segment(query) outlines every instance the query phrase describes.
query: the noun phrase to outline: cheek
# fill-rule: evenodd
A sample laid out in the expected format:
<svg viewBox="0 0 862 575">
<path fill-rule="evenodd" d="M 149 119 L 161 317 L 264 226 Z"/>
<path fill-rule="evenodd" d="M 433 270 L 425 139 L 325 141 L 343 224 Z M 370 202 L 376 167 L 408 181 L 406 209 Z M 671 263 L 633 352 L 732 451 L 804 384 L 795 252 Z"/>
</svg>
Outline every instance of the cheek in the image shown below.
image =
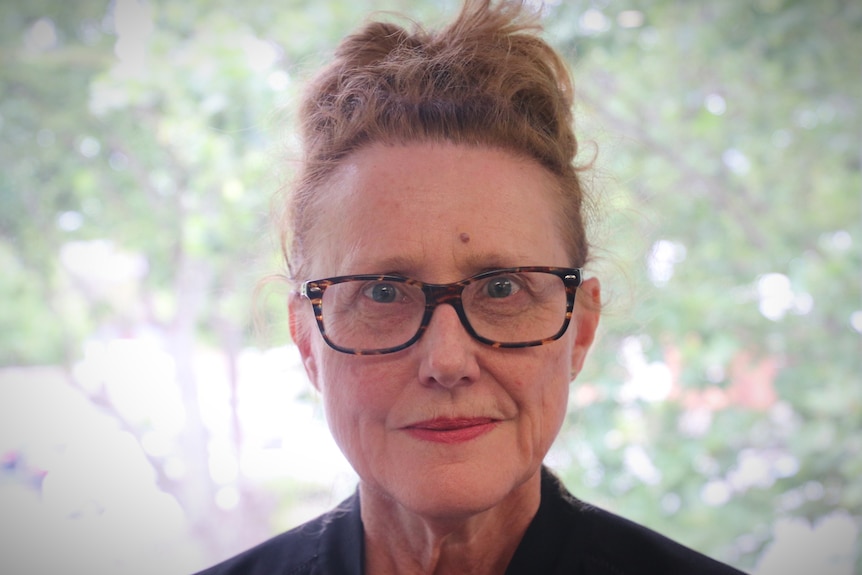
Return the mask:
<svg viewBox="0 0 862 575">
<path fill-rule="evenodd" d="M 568 406 L 570 384 L 566 378 L 555 385 L 548 398 L 548 405 L 546 405 L 546 409 L 552 418 L 554 422 L 555 433 L 559 430 L 566 415 Z"/>
<path fill-rule="evenodd" d="M 541 411 L 537 426 L 539 448 L 544 456 L 557 438 L 566 416 L 568 403 L 568 393 L 569 387 L 567 379 L 563 378 L 550 382 L 544 387 L 541 402 Z"/>
<path fill-rule="evenodd" d="M 376 419 L 373 398 L 366 394 L 361 393 L 361 382 L 355 381 L 349 370 L 337 369 L 331 364 L 326 364 L 327 368 L 323 375 L 322 393 L 327 425 L 336 444 L 355 470 L 366 468 L 365 462 L 371 457 L 368 444 L 374 437 L 370 423 Z"/>
<path fill-rule="evenodd" d="M 538 411 L 535 415 L 543 442 L 553 441 L 565 417 L 567 410 L 570 384 L 569 377 L 569 355 L 565 353 L 556 353 L 542 356 L 540 361 L 534 364 L 534 374 L 521 385 L 521 391 L 528 396 L 534 410 Z"/>
<path fill-rule="evenodd" d="M 338 442 L 355 440 L 357 434 L 366 434 L 371 426 L 383 426 L 395 396 L 392 383 L 396 380 L 391 369 L 385 369 L 371 358 L 362 358 L 332 352 L 336 355 L 322 358 L 321 387 L 329 425 Z"/>
<path fill-rule="evenodd" d="M 332 354 L 327 350 L 323 350 L 323 355 L 318 357 L 319 372 L 318 387 L 322 395 L 326 414 L 327 423 L 337 443 L 343 448 L 343 442 L 350 439 L 351 435 L 350 430 L 355 428 L 357 418 L 362 411 L 362 406 L 356 403 L 362 399 L 356 391 L 359 387 L 355 381 L 351 370 L 341 358 Z"/>
</svg>

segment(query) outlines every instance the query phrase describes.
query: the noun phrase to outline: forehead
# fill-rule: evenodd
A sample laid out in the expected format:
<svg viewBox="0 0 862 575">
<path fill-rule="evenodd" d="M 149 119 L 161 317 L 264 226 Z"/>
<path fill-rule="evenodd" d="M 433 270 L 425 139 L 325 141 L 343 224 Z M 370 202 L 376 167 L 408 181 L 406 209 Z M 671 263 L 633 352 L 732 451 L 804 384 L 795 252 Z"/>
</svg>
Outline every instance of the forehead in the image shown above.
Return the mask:
<svg viewBox="0 0 862 575">
<path fill-rule="evenodd" d="M 394 146 L 375 144 L 362 149 L 347 158 L 328 181 L 320 202 L 310 254 L 312 273 L 318 277 L 356 273 L 401 272 L 415 276 L 436 272 L 467 275 L 484 268 L 523 265 L 567 265 L 565 246 L 559 231 L 558 197 L 554 178 L 538 163 L 501 150 L 450 144 L 419 143 Z"/>
</svg>

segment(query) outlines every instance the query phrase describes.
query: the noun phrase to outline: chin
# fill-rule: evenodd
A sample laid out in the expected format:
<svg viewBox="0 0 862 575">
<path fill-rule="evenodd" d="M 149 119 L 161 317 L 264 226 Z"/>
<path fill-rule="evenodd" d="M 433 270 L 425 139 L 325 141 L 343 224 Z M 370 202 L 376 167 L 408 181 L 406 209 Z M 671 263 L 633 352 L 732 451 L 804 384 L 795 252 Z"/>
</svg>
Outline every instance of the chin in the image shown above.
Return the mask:
<svg viewBox="0 0 862 575">
<path fill-rule="evenodd" d="M 435 521 L 461 521 L 480 514 L 500 504 L 505 499 L 505 494 L 490 493 L 486 490 L 471 490 L 454 488 L 450 490 L 444 490 L 439 487 L 429 493 L 417 491 L 414 496 L 408 496 L 405 501 L 399 501 L 404 508 L 416 515 Z"/>
<path fill-rule="evenodd" d="M 479 466 L 471 462 L 461 462 L 424 470 L 416 468 L 400 477 L 400 481 L 381 486 L 400 506 L 413 513 L 430 519 L 441 520 L 462 520 L 490 509 L 502 503 L 511 497 L 517 497 L 517 493 L 532 475 L 528 470 L 518 471 L 501 469 L 499 465 L 493 466 Z"/>
</svg>

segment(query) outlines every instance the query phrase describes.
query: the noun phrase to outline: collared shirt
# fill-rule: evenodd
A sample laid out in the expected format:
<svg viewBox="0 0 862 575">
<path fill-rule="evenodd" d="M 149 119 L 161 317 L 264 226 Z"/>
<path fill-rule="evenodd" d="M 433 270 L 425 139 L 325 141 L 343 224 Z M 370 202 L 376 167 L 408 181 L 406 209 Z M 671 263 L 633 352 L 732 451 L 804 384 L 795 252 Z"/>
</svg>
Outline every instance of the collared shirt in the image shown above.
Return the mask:
<svg viewBox="0 0 862 575">
<path fill-rule="evenodd" d="M 506 575 L 741 575 L 740 571 L 716 561 L 642 526 L 574 498 L 547 469 L 543 469 L 540 507 L 525 533 L 506 571 Z M 330 512 L 198 574 L 203 575 L 364 575 L 364 532 L 361 520 L 359 497 L 356 493 Z"/>
</svg>

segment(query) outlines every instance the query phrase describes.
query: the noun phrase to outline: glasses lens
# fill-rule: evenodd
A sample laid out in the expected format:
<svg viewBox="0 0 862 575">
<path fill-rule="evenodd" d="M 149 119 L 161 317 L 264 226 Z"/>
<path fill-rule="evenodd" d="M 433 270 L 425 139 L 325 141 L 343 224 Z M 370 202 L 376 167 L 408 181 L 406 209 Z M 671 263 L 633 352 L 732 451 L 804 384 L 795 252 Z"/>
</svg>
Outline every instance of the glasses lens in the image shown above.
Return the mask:
<svg viewBox="0 0 862 575">
<path fill-rule="evenodd" d="M 322 304 L 324 329 L 326 336 L 334 345 L 355 350 L 374 351 L 399 346 L 410 340 L 418 331 L 424 311 L 425 297 L 420 287 L 399 281 L 374 279 L 370 280 L 352 280 L 330 285 L 324 292 Z"/>
<path fill-rule="evenodd" d="M 517 344 L 543 340 L 555 336 L 565 323 L 567 310 L 567 294 L 564 282 L 555 274 L 544 272 L 524 272 L 510 273 L 504 272 L 475 281 L 467 286 L 462 295 L 463 307 L 469 322 L 478 336 L 503 344 Z"/>
<path fill-rule="evenodd" d="M 543 271 L 503 271 L 447 286 L 428 286 L 433 301 L 457 304 L 455 299 L 462 285 L 461 307 L 472 332 L 486 342 L 513 346 L 534 345 L 555 338 L 566 324 L 568 297 L 565 284 L 557 274 Z M 322 326 L 325 337 L 336 348 L 355 353 L 372 353 L 397 348 L 409 342 L 419 332 L 426 307 L 426 295 L 421 284 L 408 279 L 367 277 L 346 279 L 327 285 L 322 297 Z"/>
</svg>

